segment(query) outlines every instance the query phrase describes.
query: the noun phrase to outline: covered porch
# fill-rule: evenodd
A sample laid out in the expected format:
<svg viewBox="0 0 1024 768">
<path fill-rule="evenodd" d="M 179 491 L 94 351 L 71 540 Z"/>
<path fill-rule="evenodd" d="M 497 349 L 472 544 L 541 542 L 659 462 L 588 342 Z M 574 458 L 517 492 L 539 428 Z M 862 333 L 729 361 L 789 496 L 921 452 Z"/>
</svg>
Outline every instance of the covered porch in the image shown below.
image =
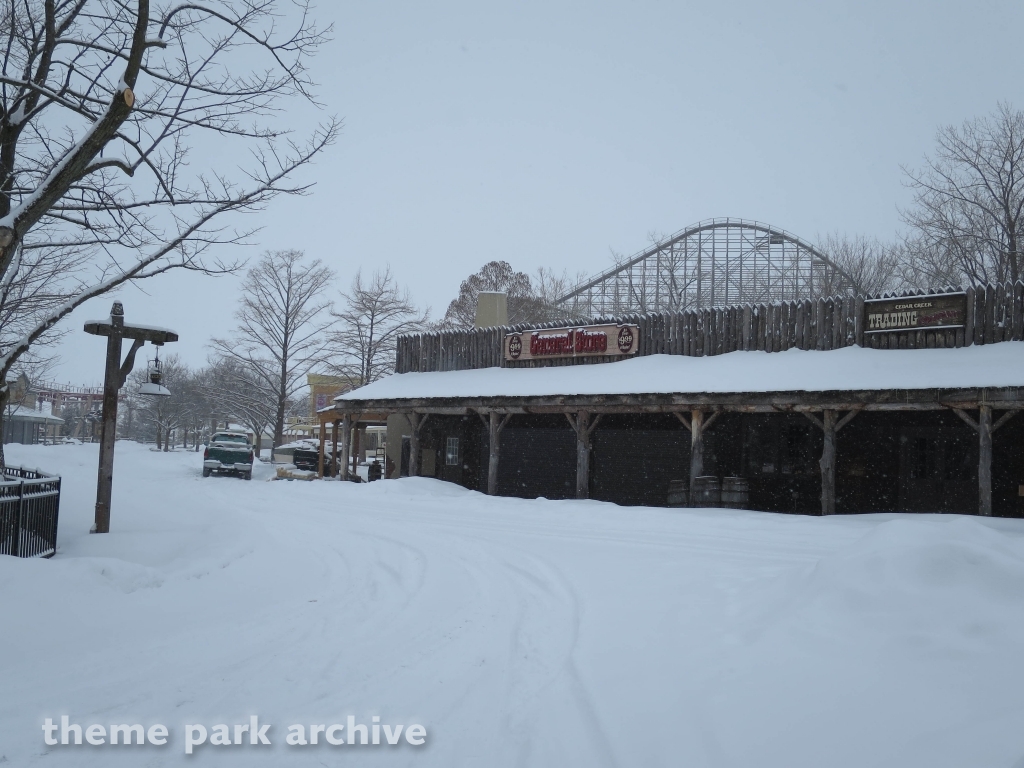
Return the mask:
<svg viewBox="0 0 1024 768">
<path fill-rule="evenodd" d="M 828 515 L 856 511 L 944 511 L 1017 516 L 1022 513 L 1020 490 L 1024 483 L 1024 421 L 1011 421 L 1023 406 L 1024 343 L 1004 344 L 948 350 L 874 350 L 855 347 L 829 352 L 797 351 L 775 354 L 740 352 L 705 358 L 654 356 L 602 365 L 509 370 L 497 368 L 397 375 L 339 397 L 322 415 L 321 440 L 326 443 L 326 422 L 356 424 L 404 416 L 409 456 L 405 474 L 421 475 L 425 457 L 436 456 L 431 475 L 491 494 L 604 499 L 624 504 L 663 504 L 669 481 L 687 480 L 690 493 L 707 473 L 742 475 L 749 483 L 752 508 Z"/>
</svg>

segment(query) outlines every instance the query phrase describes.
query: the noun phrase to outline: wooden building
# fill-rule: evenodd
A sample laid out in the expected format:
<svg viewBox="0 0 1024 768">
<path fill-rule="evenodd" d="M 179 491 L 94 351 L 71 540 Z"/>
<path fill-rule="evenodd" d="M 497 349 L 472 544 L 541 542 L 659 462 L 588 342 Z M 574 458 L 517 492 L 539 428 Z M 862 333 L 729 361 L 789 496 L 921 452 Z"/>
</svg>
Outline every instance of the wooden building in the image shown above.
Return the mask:
<svg viewBox="0 0 1024 768">
<path fill-rule="evenodd" d="M 345 455 L 346 435 L 358 424 L 401 419 L 405 450 L 389 441 L 388 452 L 398 458 L 393 475 L 422 473 L 493 494 L 553 498 L 594 498 L 624 504 L 665 505 L 670 482 L 711 476 L 744 478 L 751 509 L 820 514 L 890 511 L 963 512 L 1024 516 L 1024 419 L 1013 419 L 1024 404 L 1024 283 L 965 291 L 894 297 L 840 297 L 812 302 L 738 306 L 674 314 L 618 317 L 531 328 L 523 326 L 405 337 L 399 346 L 396 375 L 342 395 L 320 413 L 323 440 L 331 423 Z"/>
</svg>

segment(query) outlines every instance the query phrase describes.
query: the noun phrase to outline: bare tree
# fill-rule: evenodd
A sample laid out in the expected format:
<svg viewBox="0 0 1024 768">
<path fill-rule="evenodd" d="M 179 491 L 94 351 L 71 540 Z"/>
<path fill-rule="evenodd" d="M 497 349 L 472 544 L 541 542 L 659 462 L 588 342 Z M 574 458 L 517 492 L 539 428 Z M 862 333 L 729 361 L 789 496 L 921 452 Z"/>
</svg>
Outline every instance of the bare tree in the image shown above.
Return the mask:
<svg viewBox="0 0 1024 768">
<path fill-rule="evenodd" d="M 926 158 L 924 170 L 904 170 L 915 193 L 913 206 L 901 212 L 912 233 L 907 242 L 919 269 L 932 272 L 936 281 L 948 284 L 948 272 L 953 265 L 962 280 L 977 283 L 1016 281 L 1022 278 L 1021 247 L 1024 236 L 1024 113 L 1017 111 L 1007 104 L 1001 104 L 991 116 L 966 121 L 960 128 L 949 126 L 938 130 L 936 155 Z"/>
<path fill-rule="evenodd" d="M 547 267 L 541 266 L 537 271 L 532 281 L 533 290 L 536 301 L 537 322 L 550 322 L 569 317 L 578 317 L 578 306 L 574 303 L 568 303 L 564 306 L 558 304 L 557 300 L 571 291 L 573 287 L 584 282 L 587 276 L 585 271 L 578 271 L 574 277 L 570 277 L 568 271 L 564 270 L 560 273 Z"/>
<path fill-rule="evenodd" d="M 918 232 L 904 233 L 903 240 L 894 247 L 900 270 L 902 286 L 913 290 L 926 290 L 945 287 L 960 287 L 973 280 L 963 270 L 963 251 L 957 247 L 939 248 Z M 955 242 L 949 244 L 955 246 Z"/>
<path fill-rule="evenodd" d="M 818 240 L 818 250 L 825 254 L 840 270 L 830 270 L 816 277 L 815 292 L 823 298 L 847 291 L 847 276 L 853 280 L 855 290 L 861 293 L 874 294 L 898 290 L 904 287 L 905 253 L 901 246 L 858 235 L 852 236 L 834 233 Z"/>
<path fill-rule="evenodd" d="M 135 369 L 119 392 L 118 418 L 120 422 L 118 432 L 120 437 L 142 442 L 145 438 L 146 421 L 143 417 L 143 411 L 147 404 L 148 397 L 141 394 L 138 389 L 142 383 L 148 380 L 146 371 L 141 370 L 141 366 L 137 364 Z M 79 410 L 79 416 L 83 418 L 89 415 Z"/>
<path fill-rule="evenodd" d="M 255 449 L 258 455 L 262 448 L 262 436 L 265 429 L 274 422 L 277 414 L 277 399 L 275 389 L 271 384 L 275 378 L 270 370 L 254 373 L 254 362 L 242 362 L 234 358 L 221 355 L 212 360 L 201 385 L 206 399 L 210 404 L 211 411 L 208 417 L 214 413 L 224 417 L 232 418 L 252 430 L 255 437 Z"/>
<path fill-rule="evenodd" d="M 172 432 L 186 420 L 190 402 L 188 380 L 193 374 L 175 353 L 165 356 L 160 362 L 163 385 L 171 392 L 171 396 L 151 396 L 141 395 L 136 398 L 135 415 L 141 417 L 155 433 L 156 448 L 168 451 L 171 446 Z M 148 370 L 143 366 L 131 373 L 127 387 L 135 393 L 148 378 Z"/>
<path fill-rule="evenodd" d="M 388 266 L 382 271 L 376 271 L 369 280 L 364 281 L 361 271 L 357 272 L 348 291 L 341 294 L 344 303 L 341 312 L 333 313 L 337 323 L 337 330 L 332 334 L 333 370 L 361 386 L 376 380 L 393 371 L 398 336 L 418 332 L 427 325 L 430 309 L 421 312 L 414 304 L 408 290 L 398 287 Z"/>
<path fill-rule="evenodd" d="M 274 445 L 282 443 L 285 414 L 289 399 L 305 386 L 305 376 L 322 365 L 322 354 L 328 343 L 327 331 L 331 324 L 330 303 L 322 298 L 335 275 L 317 259 L 305 264 L 302 251 L 290 250 L 264 253 L 256 265 L 250 269 L 242 286 L 242 294 L 236 315 L 238 326 L 232 339 L 213 339 L 212 344 L 217 354 L 246 366 L 248 374 L 260 383 L 260 388 L 274 393 Z"/>
<path fill-rule="evenodd" d="M 305 139 L 293 140 L 277 116 L 293 98 L 313 103 L 306 60 L 327 39 L 309 17 L 308 6 L 299 0 L 293 31 L 280 34 L 279 0 L 196 0 L 153 10 L 147 0 L 20 0 L 0 7 L 0 258 L 0 383 L 28 350 L 52 333 L 55 325 L 84 302 L 119 286 L 177 268 L 212 273 L 234 270 L 238 265 L 209 256 L 214 245 L 244 241 L 251 231 L 237 230 L 230 214 L 261 209 L 278 194 L 302 194 L 309 186 L 289 180 L 334 140 L 340 125 L 330 118 Z"/>
<path fill-rule="evenodd" d="M 187 448 L 190 432 L 193 438 L 193 446 L 199 446 L 199 435 L 205 430 L 213 408 L 207 396 L 207 389 L 206 385 L 210 372 L 208 368 L 189 370 L 188 374 L 179 383 L 180 392 L 172 392 L 172 396 L 180 396 L 179 423 L 183 448 Z"/>
</svg>

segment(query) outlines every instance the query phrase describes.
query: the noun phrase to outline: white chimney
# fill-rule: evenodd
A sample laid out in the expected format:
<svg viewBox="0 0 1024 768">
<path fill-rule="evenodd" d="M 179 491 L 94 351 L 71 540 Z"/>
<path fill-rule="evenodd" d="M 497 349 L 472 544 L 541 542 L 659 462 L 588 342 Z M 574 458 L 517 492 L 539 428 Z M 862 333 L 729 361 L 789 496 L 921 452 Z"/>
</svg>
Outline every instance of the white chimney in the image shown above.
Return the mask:
<svg viewBox="0 0 1024 768">
<path fill-rule="evenodd" d="M 507 294 L 503 292 L 487 292 L 481 291 L 478 295 L 475 326 L 479 328 L 508 325 Z"/>
</svg>

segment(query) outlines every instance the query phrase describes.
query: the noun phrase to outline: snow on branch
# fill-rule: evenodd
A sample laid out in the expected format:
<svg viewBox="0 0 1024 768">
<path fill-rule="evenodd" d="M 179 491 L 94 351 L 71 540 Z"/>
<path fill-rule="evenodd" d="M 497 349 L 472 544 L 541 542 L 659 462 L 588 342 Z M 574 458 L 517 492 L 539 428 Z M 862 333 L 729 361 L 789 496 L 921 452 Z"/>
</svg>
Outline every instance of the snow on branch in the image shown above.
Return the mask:
<svg viewBox="0 0 1024 768">
<path fill-rule="evenodd" d="M 307 62 L 332 31 L 318 29 L 301 0 L 290 31 L 281 31 L 281 0 L 224 0 L 176 4 L 153 18 L 148 0 L 126 2 L 23 0 L 8 9 L 11 26 L 0 76 L 0 145 L 15 151 L 0 153 L 0 380 L 33 344 L 42 343 L 75 307 L 126 282 L 145 279 L 176 268 L 215 274 L 237 270 L 239 262 L 213 256 L 213 246 L 244 242 L 258 227 L 242 225 L 235 215 L 265 208 L 277 195 L 304 195 L 311 183 L 294 177 L 335 140 L 341 123 L 327 116 L 304 141 L 291 140 L 286 119 L 296 98 L 316 108 Z M 213 163 L 189 164 L 189 157 L 198 147 Z M 262 64 L 251 54 L 255 49 L 269 55 Z"/>
</svg>

